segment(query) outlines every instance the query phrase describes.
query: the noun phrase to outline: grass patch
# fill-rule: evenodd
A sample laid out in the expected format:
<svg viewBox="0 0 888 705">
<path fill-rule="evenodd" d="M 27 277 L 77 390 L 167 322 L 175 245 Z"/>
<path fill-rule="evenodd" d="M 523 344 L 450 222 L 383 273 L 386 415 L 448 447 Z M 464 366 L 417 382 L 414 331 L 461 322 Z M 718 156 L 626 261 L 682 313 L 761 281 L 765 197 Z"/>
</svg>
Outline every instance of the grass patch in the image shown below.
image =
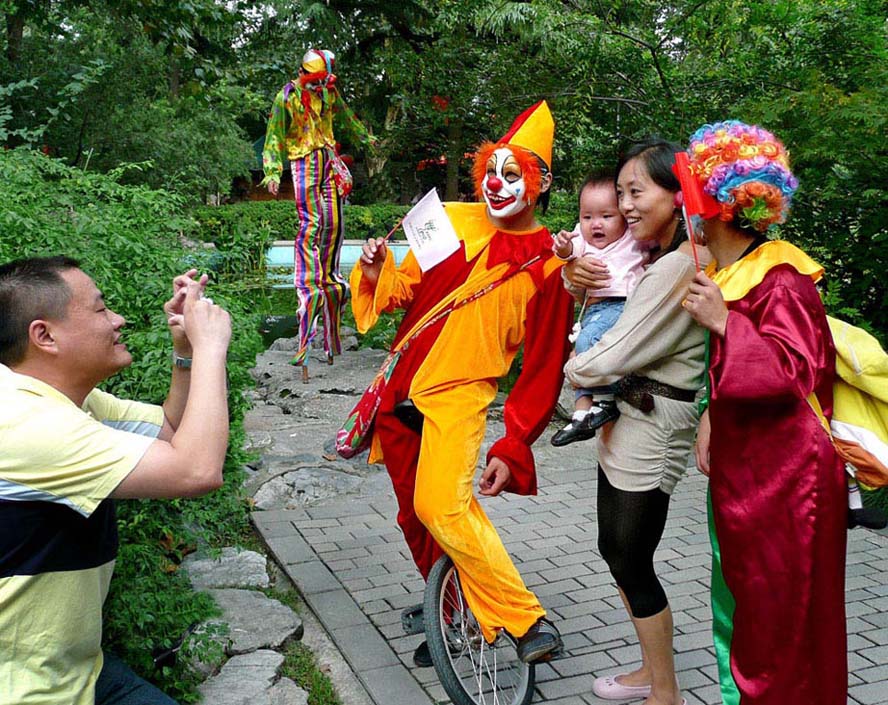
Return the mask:
<svg viewBox="0 0 888 705">
<path fill-rule="evenodd" d="M 295 682 L 309 694 L 308 705 L 341 705 L 341 701 L 336 694 L 329 678 L 319 669 L 315 656 L 307 646 L 300 642 L 293 641 L 289 644 L 284 652 L 284 662 L 279 671 L 280 675 L 291 679 Z"/>
<path fill-rule="evenodd" d="M 308 705 L 342 705 L 329 678 L 320 668 L 312 651 L 302 641 L 292 641 L 286 645 L 283 651 L 284 661 L 278 674 L 294 681 L 309 694 Z M 292 589 L 278 590 L 267 588 L 261 591 L 271 598 L 277 600 L 299 614 L 305 612 L 305 606 L 297 591 Z"/>
</svg>

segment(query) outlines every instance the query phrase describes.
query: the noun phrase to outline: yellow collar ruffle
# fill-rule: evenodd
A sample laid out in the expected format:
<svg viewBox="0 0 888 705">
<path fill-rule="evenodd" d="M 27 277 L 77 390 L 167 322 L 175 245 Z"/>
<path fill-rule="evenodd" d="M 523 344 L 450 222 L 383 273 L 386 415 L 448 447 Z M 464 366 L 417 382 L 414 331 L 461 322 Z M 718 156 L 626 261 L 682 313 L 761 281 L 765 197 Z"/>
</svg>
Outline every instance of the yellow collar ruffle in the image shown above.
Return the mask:
<svg viewBox="0 0 888 705">
<path fill-rule="evenodd" d="M 466 260 L 471 261 L 492 239 L 497 229 L 487 216 L 487 205 L 482 202 L 445 202 L 444 206 L 448 217 L 453 225 L 459 239 L 465 243 Z M 515 235 L 536 235 L 542 227 L 538 225 L 527 231 L 500 231 Z"/>
<path fill-rule="evenodd" d="M 723 269 L 716 270 L 716 262 L 711 263 L 707 269 L 707 275 L 719 286 L 725 301 L 736 301 L 743 298 L 748 292 L 761 283 L 768 272 L 775 267 L 784 264 L 790 265 L 801 274 L 810 276 L 814 282 L 818 281 L 824 272 L 823 268 L 800 249 L 786 241 L 775 240 L 766 242 L 738 261 Z"/>
</svg>

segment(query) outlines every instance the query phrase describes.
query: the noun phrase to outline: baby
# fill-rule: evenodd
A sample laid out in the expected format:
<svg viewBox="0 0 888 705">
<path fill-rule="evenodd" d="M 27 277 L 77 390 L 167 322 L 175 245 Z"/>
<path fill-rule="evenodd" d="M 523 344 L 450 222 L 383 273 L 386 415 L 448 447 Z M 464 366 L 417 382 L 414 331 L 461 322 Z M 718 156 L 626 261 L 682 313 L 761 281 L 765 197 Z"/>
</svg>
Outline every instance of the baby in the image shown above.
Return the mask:
<svg viewBox="0 0 888 705">
<path fill-rule="evenodd" d="M 579 192 L 579 222 L 573 232 L 562 231 L 555 235 L 553 249 L 556 256 L 567 261 L 586 255 L 594 257 L 607 265 L 612 280 L 607 288 L 595 290 L 595 296 L 589 296 L 583 291 L 583 307 L 570 339 L 575 343 L 575 355 L 589 350 L 616 321 L 622 312 L 626 298 L 641 276 L 648 256 L 628 232 L 626 222 L 618 208 L 613 175 L 606 172 L 595 172 L 586 179 Z M 551 444 L 561 446 L 577 441 L 592 438 L 597 428 L 619 416 L 614 397 L 615 385 L 590 389 L 577 389 L 575 407 L 571 422 L 552 436 Z"/>
</svg>

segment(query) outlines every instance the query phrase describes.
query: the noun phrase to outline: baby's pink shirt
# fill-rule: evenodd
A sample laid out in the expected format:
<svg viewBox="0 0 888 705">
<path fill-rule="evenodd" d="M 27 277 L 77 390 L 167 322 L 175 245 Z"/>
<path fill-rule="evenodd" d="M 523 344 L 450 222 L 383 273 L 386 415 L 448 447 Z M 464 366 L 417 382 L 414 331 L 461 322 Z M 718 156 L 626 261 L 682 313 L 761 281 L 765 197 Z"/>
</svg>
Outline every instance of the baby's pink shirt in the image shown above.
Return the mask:
<svg viewBox="0 0 888 705">
<path fill-rule="evenodd" d="M 579 223 L 573 231 L 571 259 L 582 256 L 588 255 L 600 260 L 608 267 L 612 283 L 608 287 L 587 292 L 594 297 L 626 297 L 631 293 L 644 271 L 644 267 L 649 257 L 648 251 L 639 245 L 627 229 L 621 237 L 603 248 L 598 248 L 586 242 L 580 233 Z"/>
</svg>

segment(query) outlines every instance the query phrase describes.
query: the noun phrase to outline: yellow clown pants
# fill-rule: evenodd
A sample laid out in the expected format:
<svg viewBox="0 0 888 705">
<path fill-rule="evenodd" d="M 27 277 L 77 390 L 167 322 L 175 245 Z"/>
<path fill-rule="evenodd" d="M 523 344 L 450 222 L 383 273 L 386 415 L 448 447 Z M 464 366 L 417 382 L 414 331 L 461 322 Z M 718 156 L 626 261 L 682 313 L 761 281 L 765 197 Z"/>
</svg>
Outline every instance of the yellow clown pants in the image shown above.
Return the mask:
<svg viewBox="0 0 888 705">
<path fill-rule="evenodd" d="M 425 417 L 416 476 L 414 507 L 416 515 L 438 544 L 450 557 L 458 569 L 465 597 L 487 640 L 493 641 L 497 628 L 505 628 L 511 635 L 522 636 L 545 612 L 534 594 L 527 589 L 496 531 L 473 493 L 475 472 L 486 425 L 486 409 L 493 395 L 490 383 L 477 382 L 453 387 L 438 393 L 418 395 L 413 401 Z"/>
</svg>

